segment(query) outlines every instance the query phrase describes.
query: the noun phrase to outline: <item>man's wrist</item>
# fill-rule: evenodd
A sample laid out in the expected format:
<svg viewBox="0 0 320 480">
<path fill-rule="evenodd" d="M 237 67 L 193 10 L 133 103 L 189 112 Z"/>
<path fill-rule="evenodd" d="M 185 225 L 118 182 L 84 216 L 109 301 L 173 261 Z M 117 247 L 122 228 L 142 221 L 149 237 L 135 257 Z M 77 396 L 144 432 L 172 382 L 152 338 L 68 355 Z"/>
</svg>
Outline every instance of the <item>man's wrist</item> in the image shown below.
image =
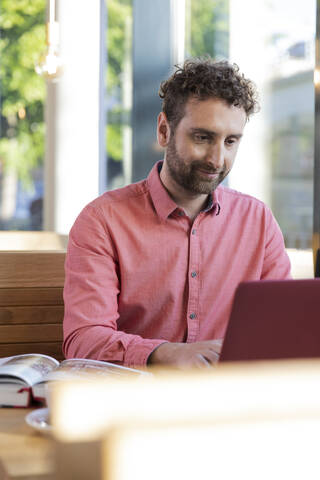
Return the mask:
<svg viewBox="0 0 320 480">
<path fill-rule="evenodd" d="M 155 364 L 159 362 L 159 360 L 158 356 L 159 352 L 158 353 L 159 348 L 168 343 L 170 342 L 164 342 L 155 347 L 153 351 L 149 354 L 147 361 L 147 365 L 151 365 Z"/>
</svg>

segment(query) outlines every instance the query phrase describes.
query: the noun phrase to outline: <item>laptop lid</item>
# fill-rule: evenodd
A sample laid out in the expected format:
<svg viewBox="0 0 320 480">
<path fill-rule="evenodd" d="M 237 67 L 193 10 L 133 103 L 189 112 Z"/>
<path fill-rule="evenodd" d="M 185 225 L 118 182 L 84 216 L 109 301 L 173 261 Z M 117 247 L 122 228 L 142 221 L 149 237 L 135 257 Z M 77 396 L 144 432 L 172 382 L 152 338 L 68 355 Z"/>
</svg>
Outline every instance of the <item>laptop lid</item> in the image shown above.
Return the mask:
<svg viewBox="0 0 320 480">
<path fill-rule="evenodd" d="M 320 357 L 320 279 L 305 279 L 303 280 L 270 280 L 246 282 L 240 284 L 236 291 L 230 318 L 225 337 L 219 361 L 238 361 Z"/>
</svg>

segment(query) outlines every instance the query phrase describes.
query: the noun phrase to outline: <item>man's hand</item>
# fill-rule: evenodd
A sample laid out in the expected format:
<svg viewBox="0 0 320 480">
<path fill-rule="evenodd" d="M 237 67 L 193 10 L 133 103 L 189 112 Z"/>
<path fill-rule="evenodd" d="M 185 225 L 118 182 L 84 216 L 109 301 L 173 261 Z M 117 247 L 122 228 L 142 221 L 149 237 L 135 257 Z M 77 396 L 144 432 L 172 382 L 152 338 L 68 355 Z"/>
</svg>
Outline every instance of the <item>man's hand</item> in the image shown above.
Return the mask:
<svg viewBox="0 0 320 480">
<path fill-rule="evenodd" d="M 218 339 L 216 340 L 203 341 L 192 343 L 163 343 L 153 351 L 149 357 L 148 364 L 158 364 L 175 366 L 180 368 L 187 367 L 196 367 L 201 368 L 210 366 L 218 362 L 222 344 L 222 339 Z"/>
</svg>

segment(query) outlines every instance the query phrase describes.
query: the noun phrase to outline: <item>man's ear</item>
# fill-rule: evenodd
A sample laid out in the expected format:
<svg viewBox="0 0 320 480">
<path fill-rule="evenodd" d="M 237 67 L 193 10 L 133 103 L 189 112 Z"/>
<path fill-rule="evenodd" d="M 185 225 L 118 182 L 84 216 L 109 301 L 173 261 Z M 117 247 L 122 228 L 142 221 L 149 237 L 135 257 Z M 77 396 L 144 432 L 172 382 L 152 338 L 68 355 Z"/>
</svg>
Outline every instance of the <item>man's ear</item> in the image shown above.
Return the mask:
<svg viewBox="0 0 320 480">
<path fill-rule="evenodd" d="M 166 116 L 164 112 L 160 112 L 158 116 L 157 127 L 157 136 L 158 142 L 160 146 L 165 148 L 168 144 L 170 139 L 170 133 L 171 135 L 169 123 Z"/>
</svg>

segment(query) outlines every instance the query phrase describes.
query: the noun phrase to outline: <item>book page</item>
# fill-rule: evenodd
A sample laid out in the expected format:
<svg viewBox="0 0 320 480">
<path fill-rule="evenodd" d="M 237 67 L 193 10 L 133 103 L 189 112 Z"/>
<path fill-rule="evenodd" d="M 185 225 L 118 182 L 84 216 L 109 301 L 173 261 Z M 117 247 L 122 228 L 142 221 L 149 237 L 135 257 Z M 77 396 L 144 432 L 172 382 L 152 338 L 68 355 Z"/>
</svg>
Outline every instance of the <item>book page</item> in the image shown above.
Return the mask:
<svg viewBox="0 0 320 480">
<path fill-rule="evenodd" d="M 64 380 L 71 381 L 71 380 L 84 378 L 87 380 L 92 380 L 108 378 L 123 378 L 124 375 L 132 375 L 139 379 L 146 375 L 150 376 L 151 372 L 124 367 L 119 365 L 101 361 L 88 359 L 69 359 L 61 362 L 60 366 L 56 369 L 50 372 L 39 382 L 32 386 L 33 395 L 36 400 L 48 402 L 49 395 L 48 382 Z"/>
<path fill-rule="evenodd" d="M 32 385 L 42 380 L 47 374 L 55 369 L 59 366 L 59 362 L 53 358 L 42 354 L 27 354 L 21 355 L 10 357 L 9 356 L 6 362 L 0 363 L 0 383 L 11 383 L 15 379 L 25 382 L 28 385 Z"/>
<path fill-rule="evenodd" d="M 8 360 L 12 358 L 12 356 L 8 357 L 6 357 L 0 358 L 0 366 L 5 363 L 9 361 Z"/>
<path fill-rule="evenodd" d="M 129 368 L 106 362 L 88 359 L 68 359 L 70 360 L 65 360 L 60 364 L 59 368 L 52 372 L 47 376 L 46 380 L 56 380 L 72 378 L 90 377 L 97 378 L 115 376 L 134 375 L 138 377 L 142 375 L 150 375 L 150 373 L 140 370 Z"/>
<path fill-rule="evenodd" d="M 9 384 L 0 384 L 0 407 L 25 407 L 29 405 L 31 399 L 31 395 L 29 387 L 24 384 L 23 385 L 15 383 Z"/>
</svg>

